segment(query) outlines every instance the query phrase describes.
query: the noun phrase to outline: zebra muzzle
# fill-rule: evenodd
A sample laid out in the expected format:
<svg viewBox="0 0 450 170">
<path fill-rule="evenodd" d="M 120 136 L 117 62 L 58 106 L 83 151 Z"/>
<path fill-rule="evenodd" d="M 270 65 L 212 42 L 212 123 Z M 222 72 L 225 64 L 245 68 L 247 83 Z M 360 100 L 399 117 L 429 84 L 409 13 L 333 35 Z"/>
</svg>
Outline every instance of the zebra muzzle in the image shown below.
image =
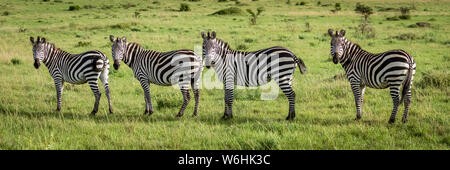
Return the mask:
<svg viewBox="0 0 450 170">
<path fill-rule="evenodd" d="M 339 60 L 336 56 L 333 56 L 332 60 L 333 58 L 333 63 L 336 64 L 340 61 Z"/>
<path fill-rule="evenodd" d="M 120 61 L 116 60 L 115 59 L 113 66 L 115 70 L 118 70 L 120 66 Z"/>
<path fill-rule="evenodd" d="M 34 62 L 34 66 L 37 70 L 39 68 L 40 64 L 39 60 L 37 59 L 35 59 Z"/>
</svg>

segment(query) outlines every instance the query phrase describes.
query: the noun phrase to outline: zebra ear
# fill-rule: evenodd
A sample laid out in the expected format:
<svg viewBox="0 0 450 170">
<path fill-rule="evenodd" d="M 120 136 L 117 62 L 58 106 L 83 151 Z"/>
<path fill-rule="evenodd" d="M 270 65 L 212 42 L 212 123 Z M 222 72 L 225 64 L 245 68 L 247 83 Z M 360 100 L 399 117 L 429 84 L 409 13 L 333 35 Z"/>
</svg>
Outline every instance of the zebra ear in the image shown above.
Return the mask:
<svg viewBox="0 0 450 170">
<path fill-rule="evenodd" d="M 33 45 L 35 43 L 34 38 L 35 37 L 30 37 L 30 40 Z"/>
<path fill-rule="evenodd" d="M 42 44 L 43 43 L 47 42 L 46 41 L 46 40 L 43 36 L 41 39 Z"/>
<path fill-rule="evenodd" d="M 201 35 L 203 39 L 206 39 L 207 38 L 204 30 L 203 32 L 202 30 Z"/>
<path fill-rule="evenodd" d="M 216 32 L 214 30 L 211 34 L 211 39 L 212 39 L 216 38 Z"/>
<path fill-rule="evenodd" d="M 111 42 L 112 42 L 116 41 L 114 40 L 114 36 L 112 35 L 110 35 L 109 38 Z"/>
<path fill-rule="evenodd" d="M 332 38 L 333 36 L 333 30 L 332 29 L 328 29 L 328 33 Z"/>
<path fill-rule="evenodd" d="M 125 36 L 120 39 L 124 42 L 126 41 L 126 37 Z"/>
<path fill-rule="evenodd" d="M 341 30 L 339 34 L 339 36 L 345 36 L 345 30 Z"/>
</svg>

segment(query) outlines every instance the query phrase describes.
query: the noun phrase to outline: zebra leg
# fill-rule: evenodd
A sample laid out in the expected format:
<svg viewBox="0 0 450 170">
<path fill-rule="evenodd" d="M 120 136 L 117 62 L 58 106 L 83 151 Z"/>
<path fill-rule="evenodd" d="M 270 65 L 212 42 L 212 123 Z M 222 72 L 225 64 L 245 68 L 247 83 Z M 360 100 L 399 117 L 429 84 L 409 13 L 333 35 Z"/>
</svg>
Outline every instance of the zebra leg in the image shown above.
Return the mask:
<svg viewBox="0 0 450 170">
<path fill-rule="evenodd" d="M 61 80 L 63 79 L 55 78 L 54 81 L 56 89 L 57 99 L 57 109 L 55 109 L 59 112 L 61 110 L 62 94 L 64 86 L 64 82 Z"/>
<path fill-rule="evenodd" d="M 193 87 L 192 91 L 193 89 L 193 91 L 195 102 L 195 106 L 193 116 L 197 116 L 198 114 L 199 97 L 200 96 L 198 87 Z"/>
<path fill-rule="evenodd" d="M 362 90 L 360 89 L 361 87 L 359 83 L 351 83 L 351 87 L 354 94 L 355 103 L 356 107 L 356 110 L 357 112 L 355 120 L 357 120 L 361 119 L 362 115 L 361 117 L 362 108 L 361 110 L 362 97 L 361 94 Z"/>
<path fill-rule="evenodd" d="M 90 87 L 93 92 L 95 97 L 95 101 L 93 111 L 92 109 L 91 115 L 95 115 L 98 111 L 98 109 L 101 93 L 99 90 L 98 86 L 98 82 L 96 78 L 95 80 L 88 80 L 88 83 Z"/>
<path fill-rule="evenodd" d="M 154 112 L 153 107 L 151 102 L 150 89 L 148 81 L 146 79 L 142 79 L 141 81 L 140 79 L 140 83 L 144 91 L 145 102 L 146 104 L 145 103 L 145 108 L 144 115 L 148 113 L 150 114 L 148 115 L 152 115 Z"/>
<path fill-rule="evenodd" d="M 400 102 L 399 95 L 399 87 L 401 86 L 397 85 L 395 86 L 390 86 L 390 92 L 393 102 L 393 110 L 389 120 L 389 123 L 394 123 L 396 118 L 397 110 L 398 112 L 398 107 L 400 103 L 398 102 Z"/>
<path fill-rule="evenodd" d="M 289 102 L 289 112 L 287 118 L 286 116 L 286 120 L 293 120 L 295 117 L 295 97 L 296 95 L 291 86 L 291 85 L 288 80 L 284 80 L 286 81 L 277 82 L 279 86 L 287 98 Z"/>
<path fill-rule="evenodd" d="M 195 75 L 193 79 L 191 79 L 191 87 L 193 91 L 195 102 L 195 104 L 193 116 L 197 116 L 198 114 L 199 96 L 200 98 L 199 89 L 199 82 L 201 77 L 202 71 L 203 69 L 201 68 Z"/>
<path fill-rule="evenodd" d="M 406 95 L 404 100 L 405 108 L 404 113 L 402 118 L 402 122 L 405 123 L 407 122 L 407 118 L 410 106 L 411 96 L 411 91 L 409 90 Z"/>
<path fill-rule="evenodd" d="M 232 118 L 233 118 L 232 112 L 232 108 L 234 96 L 234 88 L 229 88 L 231 89 L 225 89 L 225 99 L 224 97 L 225 103 L 225 112 L 223 117 L 221 118 L 225 120 Z"/>
<path fill-rule="evenodd" d="M 361 99 L 360 98 L 361 102 L 361 109 L 363 106 L 364 96 L 366 87 L 364 86 L 366 85 L 360 85 L 360 89 Z"/>
<path fill-rule="evenodd" d="M 100 77 L 100 81 L 101 80 L 104 86 L 105 90 L 105 94 L 106 94 L 109 106 L 109 111 L 111 115 L 113 112 L 112 106 L 111 104 L 110 89 L 109 90 L 108 75 L 109 71 L 110 70 L 106 69 L 101 73 Z"/>
<path fill-rule="evenodd" d="M 187 88 L 181 88 L 181 92 L 183 96 L 183 104 L 180 110 L 176 116 L 176 117 L 180 117 L 184 115 L 184 112 L 189 102 L 191 97 L 190 96 L 189 89 Z"/>
</svg>

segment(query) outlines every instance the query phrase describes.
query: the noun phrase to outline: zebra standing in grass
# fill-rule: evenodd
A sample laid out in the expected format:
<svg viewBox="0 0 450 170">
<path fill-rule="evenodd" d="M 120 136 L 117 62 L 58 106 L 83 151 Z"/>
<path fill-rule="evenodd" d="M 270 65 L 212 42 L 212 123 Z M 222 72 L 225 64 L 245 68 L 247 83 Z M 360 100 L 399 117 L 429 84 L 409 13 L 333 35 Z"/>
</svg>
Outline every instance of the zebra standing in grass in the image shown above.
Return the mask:
<svg viewBox="0 0 450 170">
<path fill-rule="evenodd" d="M 195 106 L 193 116 L 197 116 L 198 112 L 199 94 L 199 83 L 203 69 L 202 64 L 202 59 L 195 54 L 194 51 L 185 49 L 166 52 L 159 52 L 142 48 L 139 44 L 131 42 L 130 43 L 126 42 L 126 38 L 114 38 L 114 36 L 110 35 L 110 41 L 113 42 L 112 49 L 112 53 L 114 61 L 114 68 L 117 70 L 120 66 L 120 61 L 123 61 L 133 70 L 135 78 L 138 79 L 144 91 L 146 105 L 144 114 L 150 113 L 150 115 L 154 112 L 151 100 L 149 82 L 157 85 L 168 86 L 178 84 L 184 99 L 182 107 L 176 116 L 179 117 L 183 116 L 186 107 L 190 100 L 189 88 L 192 87 L 195 100 Z"/>
<path fill-rule="evenodd" d="M 277 46 L 251 52 L 247 52 L 232 50 L 227 43 L 220 39 L 216 38 L 216 32 L 214 31 L 210 33 L 201 32 L 203 40 L 203 56 L 207 68 L 212 66 L 217 74 L 219 79 L 224 83 L 225 93 L 225 111 L 222 119 L 232 118 L 232 109 L 234 90 L 235 85 L 254 87 L 266 84 L 273 79 L 279 86 L 288 99 L 289 101 L 289 113 L 286 120 L 293 120 L 295 116 L 295 93 L 292 88 L 292 81 L 295 68 L 295 64 L 297 64 L 302 74 L 306 73 L 306 67 L 302 60 L 298 58 L 289 50 L 283 47 Z"/>
<path fill-rule="evenodd" d="M 416 65 L 411 55 L 402 50 L 392 50 L 377 54 L 370 53 L 364 50 L 357 44 L 351 42 L 345 38 L 345 30 L 342 30 L 333 34 L 333 30 L 329 28 L 328 32 L 331 37 L 331 56 L 332 54 L 334 64 L 340 63 L 345 70 L 347 77 L 350 82 L 355 99 L 357 113 L 356 120 L 361 119 L 362 105 L 365 88 L 366 86 L 378 89 L 390 88 L 390 94 L 393 100 L 393 110 L 388 123 L 394 123 L 398 107 L 404 100 L 405 104 L 405 109 L 402 120 L 405 124 L 407 120 L 407 116 L 410 105 L 411 97 L 411 88 L 413 77 L 415 73 Z M 403 86 L 401 97 L 399 95 L 401 86 Z"/>
<path fill-rule="evenodd" d="M 57 94 L 57 111 L 61 111 L 61 97 L 64 85 L 64 82 L 75 84 L 81 84 L 88 83 L 95 96 L 95 101 L 94 108 L 90 114 L 95 115 L 98 111 L 98 107 L 101 94 L 98 87 L 98 80 L 99 76 L 104 86 L 109 105 L 109 112 L 113 113 L 110 100 L 110 92 L 108 83 L 109 61 L 103 53 L 99 51 L 90 51 L 74 55 L 55 47 L 55 45 L 46 41 L 46 39 L 38 36 L 36 42 L 32 36 L 30 40 L 33 45 L 34 68 L 38 69 L 42 61 L 47 66 L 50 73 L 54 80 Z"/>
</svg>

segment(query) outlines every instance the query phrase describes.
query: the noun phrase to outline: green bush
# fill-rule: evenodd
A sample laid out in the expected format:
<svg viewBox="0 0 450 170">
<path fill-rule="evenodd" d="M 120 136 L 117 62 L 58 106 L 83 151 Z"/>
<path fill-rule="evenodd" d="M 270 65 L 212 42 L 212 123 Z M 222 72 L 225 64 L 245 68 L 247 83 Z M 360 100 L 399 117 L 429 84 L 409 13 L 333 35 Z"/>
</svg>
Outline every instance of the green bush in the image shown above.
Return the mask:
<svg viewBox="0 0 450 170">
<path fill-rule="evenodd" d="M 209 15 L 242 15 L 243 13 L 243 12 L 240 8 L 234 7 L 228 7 L 230 8 L 226 8 L 215 12 Z"/>
<path fill-rule="evenodd" d="M 11 59 L 11 63 L 14 65 L 20 65 L 24 62 L 20 59 L 18 58 L 15 58 L 15 57 Z"/>
<path fill-rule="evenodd" d="M 237 50 L 247 50 L 248 48 L 249 47 L 244 44 L 241 44 L 237 46 L 236 49 Z"/>
<path fill-rule="evenodd" d="M 69 11 L 73 11 L 80 10 L 80 6 L 76 5 L 71 5 L 73 6 L 69 6 Z"/>
<path fill-rule="evenodd" d="M 181 2 L 179 11 L 190 11 L 191 10 L 188 4 L 184 3 L 182 3 Z"/>
<path fill-rule="evenodd" d="M 85 41 L 80 41 L 74 46 L 77 47 L 86 47 L 91 46 L 91 42 L 90 41 L 84 42 Z"/>
</svg>

